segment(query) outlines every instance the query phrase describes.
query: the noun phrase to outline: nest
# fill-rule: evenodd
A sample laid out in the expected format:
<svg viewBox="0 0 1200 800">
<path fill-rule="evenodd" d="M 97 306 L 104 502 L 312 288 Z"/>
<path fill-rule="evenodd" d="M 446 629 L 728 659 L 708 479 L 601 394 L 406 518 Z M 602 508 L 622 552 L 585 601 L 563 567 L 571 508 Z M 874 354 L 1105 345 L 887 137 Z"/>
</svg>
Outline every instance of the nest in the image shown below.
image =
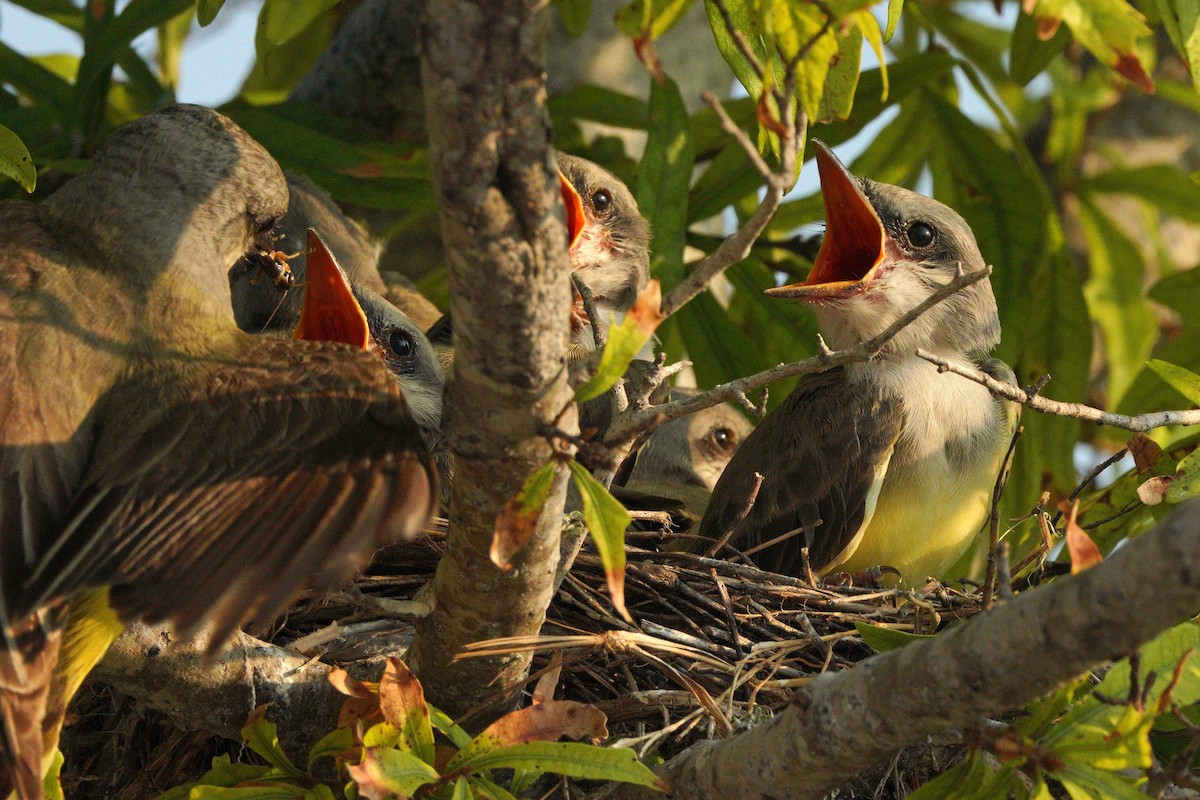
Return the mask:
<svg viewBox="0 0 1200 800">
<path fill-rule="evenodd" d="M 823 672 L 847 669 L 875 652 L 860 635 L 857 624 L 921 634 L 981 611 L 980 594 L 934 582 L 918 591 L 841 580 L 815 581 L 765 572 L 749 564 L 651 548 L 671 535 L 666 530 L 629 534 L 625 601 L 635 624 L 620 617 L 612 608 L 600 559 L 586 550 L 580 554 L 549 609 L 541 637 L 491 643 L 484 652 L 534 651 L 533 681 L 557 650 L 564 657 L 559 697 L 593 703 L 606 713 L 611 740 L 666 759 L 700 738 L 722 738 L 785 707 L 793 691 Z M 444 522 L 423 539 L 383 550 L 351 589 L 326 597 L 303 598 L 265 638 L 366 675 L 378 672 L 383 658 L 403 651 L 411 639 L 412 625 L 396 619 L 431 579 L 444 546 Z M 153 783 L 160 789 L 195 778 L 215 753 L 230 751 L 230 742 L 177 730 L 164 716 L 132 707 L 128 700 L 100 686 L 83 694 L 73 709 L 82 729 L 66 736 L 68 797 L 97 796 L 77 771 L 97 768 L 96 752 L 77 752 L 103 743 L 114 752 L 102 759 L 108 786 L 128 786 L 128 791 L 102 793 L 128 800 L 153 795 L 145 777 L 146 764 L 162 764 L 173 753 L 177 769 L 164 771 Z M 97 735 L 118 730 L 125 732 L 118 742 Z M 130 772 L 127 784 L 117 775 Z"/>
</svg>

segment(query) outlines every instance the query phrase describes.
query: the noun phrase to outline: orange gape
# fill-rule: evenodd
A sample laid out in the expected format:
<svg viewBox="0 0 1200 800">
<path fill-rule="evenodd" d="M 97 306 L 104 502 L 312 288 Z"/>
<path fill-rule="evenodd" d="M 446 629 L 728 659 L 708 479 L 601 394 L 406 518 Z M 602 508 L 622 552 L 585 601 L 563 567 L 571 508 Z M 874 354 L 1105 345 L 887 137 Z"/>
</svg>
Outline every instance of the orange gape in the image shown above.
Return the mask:
<svg viewBox="0 0 1200 800">
<path fill-rule="evenodd" d="M 334 257 L 315 230 L 310 228 L 308 232 L 307 265 L 304 301 L 299 324 L 294 335 L 295 339 L 346 343 L 365 350 L 370 340 L 370 332 L 365 314 L 353 295 L 350 283 Z"/>
</svg>

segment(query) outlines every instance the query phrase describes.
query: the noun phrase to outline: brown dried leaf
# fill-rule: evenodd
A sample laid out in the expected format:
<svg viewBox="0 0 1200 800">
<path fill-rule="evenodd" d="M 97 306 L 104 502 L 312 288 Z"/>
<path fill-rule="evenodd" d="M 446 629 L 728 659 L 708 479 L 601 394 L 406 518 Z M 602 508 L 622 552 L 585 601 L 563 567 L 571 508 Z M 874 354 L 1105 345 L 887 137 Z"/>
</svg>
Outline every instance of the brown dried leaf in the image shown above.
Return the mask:
<svg viewBox="0 0 1200 800">
<path fill-rule="evenodd" d="M 647 337 L 653 334 L 657 328 L 666 317 L 661 311 L 662 294 L 661 285 L 658 279 L 652 279 L 641 292 L 627 313 L 627 317 L 632 319 L 637 328 L 645 333 Z"/>
<path fill-rule="evenodd" d="M 1097 546 L 1084 529 L 1077 523 L 1078 501 L 1071 504 L 1064 500 L 1060 507 L 1066 518 L 1066 540 L 1071 559 L 1071 574 L 1076 574 L 1100 563 L 1103 559 Z"/>
<path fill-rule="evenodd" d="M 402 739 L 401 747 L 427 763 L 432 763 L 434 759 L 434 740 L 429 708 L 426 703 L 420 682 L 404 662 L 397 658 L 389 658 L 379 685 L 379 700 L 384 719 L 399 731 Z"/>
<path fill-rule="evenodd" d="M 1138 473 L 1146 472 L 1154 468 L 1163 454 L 1162 448 L 1152 439 L 1144 433 L 1135 433 L 1126 443 L 1128 451 L 1134 460 L 1135 468 Z"/>
<path fill-rule="evenodd" d="M 367 726 L 381 720 L 379 689 L 376 683 L 361 681 L 348 675 L 344 670 L 334 667 L 326 678 L 336 690 L 348 696 L 339 712 L 337 728 L 353 727 L 360 720 Z"/>
<path fill-rule="evenodd" d="M 577 740 L 587 738 L 597 742 L 607 738 L 606 715 L 595 706 L 575 701 L 546 699 L 542 702 L 508 714 L 498 720 L 486 729 L 477 739 L 489 749 L 503 747 L 535 741 L 555 741 L 564 736 Z"/>
<path fill-rule="evenodd" d="M 536 531 L 538 521 L 551 492 L 559 469 L 557 462 L 550 461 L 527 478 L 521 489 L 507 501 L 496 519 L 490 553 L 490 559 L 501 570 L 511 570 L 511 559 L 528 541 Z"/>
<path fill-rule="evenodd" d="M 562 651 L 554 651 L 546 671 L 538 681 L 532 694 L 532 704 L 537 705 L 554 699 L 555 691 L 559 681 L 562 667 Z"/>
</svg>

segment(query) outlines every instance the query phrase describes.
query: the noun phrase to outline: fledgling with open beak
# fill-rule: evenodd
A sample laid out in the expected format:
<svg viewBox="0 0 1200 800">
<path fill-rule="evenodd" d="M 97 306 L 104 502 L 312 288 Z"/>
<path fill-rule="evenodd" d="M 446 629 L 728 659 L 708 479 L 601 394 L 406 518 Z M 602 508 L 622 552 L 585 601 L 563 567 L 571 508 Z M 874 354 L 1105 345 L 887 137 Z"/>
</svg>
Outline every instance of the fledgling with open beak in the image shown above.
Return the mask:
<svg viewBox="0 0 1200 800">
<path fill-rule="evenodd" d="M 728 404 L 720 404 L 666 423 L 654 430 L 636 453 L 634 464 L 624 484 L 626 490 L 648 496 L 669 498 L 683 503 L 683 517 L 690 532 L 703 516 L 716 483 L 738 448 L 753 428 L 746 418 Z M 675 388 L 671 393 L 672 400 L 688 394 Z"/>
<path fill-rule="evenodd" d="M 556 151 L 568 221 L 571 269 L 577 273 L 592 293 L 602 324 L 607 324 L 609 315 L 628 309 L 649 280 L 649 224 L 639 211 L 633 195 L 619 178 L 591 161 Z M 588 350 L 594 349 L 594 340 L 589 319 L 581 299 L 576 295 L 571 317 L 572 343 Z"/>
<path fill-rule="evenodd" d="M 355 300 L 364 312 L 371 333 L 368 349 L 384 360 L 399 381 L 414 418 L 420 425 L 431 453 L 442 469 L 441 418 L 444 374 L 436 352 L 419 325 L 379 293 L 384 284 L 377 268 L 378 253 L 365 230 L 342 213 L 331 198 L 304 177 L 288 176 L 289 210 L 271 231 L 257 237 L 258 251 L 240 259 L 228 272 L 234 315 L 240 328 L 247 333 L 273 332 L 291 335 L 300 323 L 310 259 L 321 258 L 323 269 L 344 272 L 350 282 Z M 263 272 L 263 253 L 277 252 L 289 256 L 285 264 L 290 274 L 290 286 L 278 287 Z M 309 230 L 317 230 L 320 246 L 316 249 L 310 247 Z"/>
<path fill-rule="evenodd" d="M 894 337 L 875 360 L 806 377 L 781 406 L 761 422 L 736 453 L 714 491 L 699 533 L 714 540 L 724 534 L 747 504 L 756 471 L 765 477 L 755 502 L 730 544 L 741 549 L 771 543 L 754 556 L 760 565 L 772 570 L 800 575 L 806 546 L 810 567 L 818 574 L 886 566 L 896 569 L 904 582 L 914 583 L 948 571 L 980 530 L 988 512 L 992 489 L 1017 421 L 1017 406 L 996 399 L 977 383 L 943 378 L 934 365 L 914 355 L 919 347 L 1012 381 L 1011 370 L 985 354 L 999 342 L 1000 327 L 991 284 L 984 278 L 937 304 Z M 945 205 L 905 189 L 850 175 L 826 146 L 814 140 L 827 220 L 824 242 L 806 282 L 767 291 L 770 295 L 809 302 L 828 343 L 839 350 L 874 336 L 954 278 L 959 267 L 967 271 L 987 269 L 967 222 Z"/>
<path fill-rule="evenodd" d="M 106 616 L 103 635 L 112 638 L 130 620 L 171 621 L 186 635 L 208 626 L 215 649 L 242 623 L 270 620 L 302 590 L 336 587 L 362 568 L 379 546 L 417 535 L 435 508 L 437 478 L 397 383 L 375 356 L 345 344 L 246 335 L 234 323 L 226 272 L 287 209 L 287 190 L 279 167 L 264 149 L 231 121 L 210 109 L 178 104 L 120 128 L 87 168 L 38 206 L 9 200 L 0 208 L 0 374 L 0 540 L 0 797 L 14 787 L 22 800 L 41 798 L 45 723 L 47 704 L 59 657 L 67 608 L 85 596 Z M 78 669 L 86 671 L 112 642 L 108 637 Z"/>
</svg>

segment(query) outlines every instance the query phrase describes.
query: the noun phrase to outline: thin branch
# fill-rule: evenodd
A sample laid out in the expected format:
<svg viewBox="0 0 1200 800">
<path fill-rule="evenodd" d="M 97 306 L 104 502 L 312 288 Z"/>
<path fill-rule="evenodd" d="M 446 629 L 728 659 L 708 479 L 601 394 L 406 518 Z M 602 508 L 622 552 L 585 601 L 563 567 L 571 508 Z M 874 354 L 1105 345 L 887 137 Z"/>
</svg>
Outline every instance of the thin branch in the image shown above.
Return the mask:
<svg viewBox="0 0 1200 800">
<path fill-rule="evenodd" d="M 571 279 L 574 289 L 580 296 L 584 310 L 588 317 L 597 353 L 603 350 L 607 341 L 602 322 L 596 308 L 593 293 L 577 272 L 571 272 Z"/>
<path fill-rule="evenodd" d="M 799 110 L 787 136 L 782 137 L 780 166 L 777 171 L 771 169 L 747 134 L 731 119 L 716 96 L 710 92 L 705 92 L 704 99 L 717 115 L 724 130 L 738 142 L 766 182 L 766 192 L 758 207 L 747 221 L 733 234 L 724 240 L 716 250 L 695 265 L 684 280 L 674 287 L 661 304 L 662 313 L 669 316 L 706 289 L 713 279 L 727 268 L 746 257 L 756 241 L 773 217 L 783 198 L 795 183 L 796 163 L 802 148 L 807 128 L 807 118 Z"/>
<path fill-rule="evenodd" d="M 987 388 L 993 395 L 1014 401 L 1039 412 L 1083 420 L 1135 432 L 1145 432 L 1158 428 L 1173 425 L 1195 426 L 1200 424 L 1200 410 L 1179 410 L 1152 412 L 1135 416 L 1129 416 L 1105 411 L 1081 404 L 1051 400 L 1028 392 L 1020 387 L 994 378 L 979 370 L 952 363 L 937 355 L 918 348 L 916 355 L 938 366 L 940 372 L 949 372 L 973 381 Z"/>
<path fill-rule="evenodd" d="M 1000 501 L 1009 477 L 1017 443 L 1023 433 L 1023 426 L 1018 426 L 1013 435 L 1000 471 L 994 486 L 989 521 L 989 547 L 982 603 L 984 610 L 991 608 L 997 583 L 997 560 L 999 544 Z"/>
<path fill-rule="evenodd" d="M 711 545 L 705 553 L 705 556 L 711 558 L 721 551 L 740 527 L 753 508 L 764 479 L 763 474 L 756 472 L 754 476 L 754 484 L 749 494 L 745 505 L 719 539 Z"/>
<path fill-rule="evenodd" d="M 962 289 L 988 277 L 991 273 L 991 267 L 969 272 L 962 270 L 961 266 L 956 276 L 924 301 L 908 311 L 880 334 L 853 347 L 834 352 L 819 341 L 819 355 L 801 361 L 778 365 L 770 369 L 723 384 L 695 396 L 654 406 L 641 410 L 633 408 L 626 414 L 614 420 L 605 437 L 605 443 L 612 445 L 655 424 L 661 424 L 737 398 L 739 393 L 743 394 L 789 377 L 825 371 L 847 364 L 867 361 L 874 357 L 902 330 L 931 308 Z"/>
</svg>

